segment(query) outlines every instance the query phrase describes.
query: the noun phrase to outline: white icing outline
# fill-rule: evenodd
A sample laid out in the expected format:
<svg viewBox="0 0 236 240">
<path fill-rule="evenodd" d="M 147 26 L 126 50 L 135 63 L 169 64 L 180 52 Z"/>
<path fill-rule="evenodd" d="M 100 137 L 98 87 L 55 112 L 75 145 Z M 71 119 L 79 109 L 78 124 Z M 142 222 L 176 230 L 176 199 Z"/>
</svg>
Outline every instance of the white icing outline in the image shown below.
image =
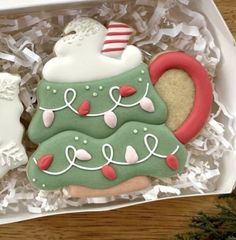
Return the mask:
<svg viewBox="0 0 236 240">
<path fill-rule="evenodd" d="M 101 113 L 97 113 L 87 114 L 86 117 L 95 117 L 102 116 L 106 113 L 112 111 L 113 111 L 118 107 L 130 108 L 140 104 L 141 100 L 145 98 L 147 96 L 149 89 L 149 83 L 147 83 L 146 89 L 144 94 L 142 98 L 138 101 L 132 104 L 122 104 L 121 102 L 122 96 L 121 98 L 120 94 L 118 100 L 115 99 L 113 94 L 114 90 L 118 90 L 118 92 L 120 88 L 117 86 L 110 88 L 109 93 L 110 99 L 113 101 L 114 105 L 112 108 L 106 111 Z M 39 107 L 40 110 L 45 111 L 52 111 L 54 112 L 62 110 L 66 108 L 70 108 L 74 113 L 79 114 L 78 111 L 71 105 L 73 104 L 75 100 L 77 95 L 75 89 L 71 88 L 68 88 L 64 93 L 64 100 L 65 104 L 64 106 L 52 109 L 45 108 L 43 107 Z M 71 92 L 73 94 L 71 100 L 68 100 L 68 94 Z"/>
<path fill-rule="evenodd" d="M 158 157 L 159 158 L 166 159 L 168 155 L 164 155 L 156 153 L 157 147 L 158 149 L 159 142 L 158 138 L 155 135 L 151 134 L 146 134 L 144 137 L 144 142 L 146 147 L 149 152 L 147 156 L 133 164 L 130 164 L 126 162 L 120 162 L 113 160 L 114 152 L 113 147 L 109 144 L 104 144 L 102 147 L 102 153 L 106 161 L 106 163 L 100 166 L 96 167 L 85 167 L 75 163 L 76 159 L 77 160 L 76 156 L 76 152 L 77 150 L 74 146 L 70 145 L 66 147 L 65 151 L 65 155 L 67 160 L 69 164 L 68 167 L 61 171 L 57 172 L 53 172 L 45 170 L 43 170 L 44 173 L 55 176 L 61 175 L 65 173 L 71 169 L 73 167 L 75 167 L 82 170 L 90 171 L 94 171 L 101 170 L 105 165 L 109 165 L 111 163 L 115 165 L 121 165 L 123 166 L 134 165 L 142 163 L 146 161 L 152 156 Z M 155 142 L 153 148 L 151 148 L 148 142 L 148 138 L 152 138 Z M 179 146 L 178 144 L 174 151 L 173 151 L 169 154 L 173 155 L 176 154 L 179 150 Z M 72 150 L 74 154 L 72 159 L 70 158 L 69 153 L 70 150 Z M 37 166 L 37 161 L 34 157 L 33 160 Z M 109 157 L 106 151 L 106 149 L 109 149 Z"/>
</svg>

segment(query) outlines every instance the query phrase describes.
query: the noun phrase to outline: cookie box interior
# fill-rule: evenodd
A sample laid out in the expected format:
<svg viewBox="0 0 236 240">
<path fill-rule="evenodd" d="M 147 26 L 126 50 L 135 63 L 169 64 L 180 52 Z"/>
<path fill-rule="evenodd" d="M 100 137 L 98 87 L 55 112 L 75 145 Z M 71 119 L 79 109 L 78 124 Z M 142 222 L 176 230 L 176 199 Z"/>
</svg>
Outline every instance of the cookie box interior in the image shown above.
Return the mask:
<svg viewBox="0 0 236 240">
<path fill-rule="evenodd" d="M 215 80 L 216 88 L 220 98 L 220 100 L 227 108 L 227 109 L 232 115 L 236 116 L 236 112 L 235 81 L 234 77 L 236 74 L 235 64 L 236 60 L 236 44 L 234 39 L 226 25 L 223 19 L 212 0 L 207 1 L 203 0 L 191 1 L 192 8 L 202 13 L 208 18 L 209 28 L 214 36 L 216 43 L 221 49 L 222 55 L 222 59 L 217 71 L 217 76 Z M 127 201 L 117 202 L 113 202 L 106 204 L 86 205 L 78 209 L 72 208 L 68 208 L 61 210 L 39 214 L 31 214 L 27 212 L 20 212 L 16 214 L 10 214 L 2 215 L 0 219 L 0 224 L 3 224 L 52 215 L 79 212 L 100 211 L 111 210 L 143 203 L 146 201 L 136 201 L 129 202 Z M 0 11 L 6 13 L 9 11 L 15 13 L 19 11 L 36 11 L 49 6 L 53 8 L 65 3 L 68 8 L 69 3 L 77 5 L 87 1 L 73 0 L 39 0 L 35 1 L 27 0 L 23 0 L 17 3 L 17 10 L 15 0 L 9 0 L 1 3 L 0 7 Z M 223 157 L 221 163 L 222 170 L 221 175 L 217 183 L 217 190 L 207 195 L 221 194 L 230 193 L 234 187 L 236 180 L 236 151 L 228 153 L 226 152 Z M 181 197 L 189 197 L 189 195 L 182 195 Z M 234 142 L 234 148 L 236 148 L 236 142 Z M 166 197 L 160 200 L 168 199 Z M 236 125 L 234 122 L 234 126 L 236 129 Z"/>
</svg>

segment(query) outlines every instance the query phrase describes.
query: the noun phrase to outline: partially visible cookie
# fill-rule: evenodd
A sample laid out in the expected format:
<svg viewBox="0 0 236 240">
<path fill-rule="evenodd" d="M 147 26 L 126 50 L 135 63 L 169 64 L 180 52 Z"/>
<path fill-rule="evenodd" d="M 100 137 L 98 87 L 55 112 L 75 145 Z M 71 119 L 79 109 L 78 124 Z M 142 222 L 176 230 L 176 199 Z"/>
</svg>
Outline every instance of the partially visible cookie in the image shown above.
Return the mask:
<svg viewBox="0 0 236 240">
<path fill-rule="evenodd" d="M 19 88 L 20 78 L 18 75 L 12 75 L 8 73 L 0 73 L 0 135 L 0 177 L 4 176 L 9 170 L 19 167 L 21 165 L 26 164 L 27 160 L 27 156 L 24 148 L 21 143 L 24 131 L 23 127 L 20 122 L 20 117 L 23 111 L 23 107 L 20 101 L 18 96 L 19 92 Z"/>
</svg>

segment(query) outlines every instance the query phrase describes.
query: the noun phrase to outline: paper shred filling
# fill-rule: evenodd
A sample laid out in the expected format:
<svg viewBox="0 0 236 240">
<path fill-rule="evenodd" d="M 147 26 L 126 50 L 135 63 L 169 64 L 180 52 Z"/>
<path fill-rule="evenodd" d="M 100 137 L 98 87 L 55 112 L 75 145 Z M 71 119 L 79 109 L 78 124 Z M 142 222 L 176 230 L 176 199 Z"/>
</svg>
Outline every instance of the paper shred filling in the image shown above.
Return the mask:
<svg viewBox="0 0 236 240">
<path fill-rule="evenodd" d="M 54 45 L 60 38 L 64 28 L 72 19 L 78 16 L 86 16 L 94 18 L 102 22 L 108 22 L 112 20 L 124 22 L 136 29 L 137 33 L 132 43 L 140 47 L 143 52 L 146 63 L 156 54 L 164 50 L 180 50 L 189 53 L 201 62 L 206 67 L 213 82 L 217 66 L 220 61 L 220 50 L 217 46 L 212 35 L 207 26 L 206 19 L 202 14 L 192 10 L 188 5 L 191 0 L 136 0 L 135 4 L 131 0 L 117 3 L 108 1 L 101 3 L 88 4 L 81 6 L 61 10 L 40 12 L 26 15 L 12 16 L 8 15 L 0 17 L 0 71 L 7 71 L 13 73 L 18 73 L 22 76 L 20 97 L 25 107 L 25 112 L 22 117 L 23 122 L 29 123 L 36 108 L 36 87 L 41 78 L 42 66 L 54 55 L 52 50 Z M 102 204 L 111 202 L 115 205 L 116 201 L 151 200 L 183 195 L 211 193 L 216 189 L 216 183 L 221 173 L 221 159 L 224 153 L 232 150 L 232 142 L 235 136 L 233 128 L 234 116 L 231 116 L 223 104 L 219 101 L 218 94 L 214 90 L 214 97 L 215 103 L 218 108 L 216 112 L 212 113 L 207 124 L 199 136 L 187 145 L 188 157 L 184 173 L 174 178 L 153 179 L 153 187 L 144 191 L 112 197 L 77 199 L 70 199 L 66 189 L 55 191 L 44 191 L 33 188 L 27 179 L 24 166 L 11 172 L 2 178 L 0 184 L 0 214 L 15 212 L 28 212 L 36 214 L 54 211 L 69 207 L 79 208 L 85 204 Z M 32 153 L 36 147 L 24 138 L 28 153 Z M 219 116 L 225 124 L 219 122 Z"/>
</svg>

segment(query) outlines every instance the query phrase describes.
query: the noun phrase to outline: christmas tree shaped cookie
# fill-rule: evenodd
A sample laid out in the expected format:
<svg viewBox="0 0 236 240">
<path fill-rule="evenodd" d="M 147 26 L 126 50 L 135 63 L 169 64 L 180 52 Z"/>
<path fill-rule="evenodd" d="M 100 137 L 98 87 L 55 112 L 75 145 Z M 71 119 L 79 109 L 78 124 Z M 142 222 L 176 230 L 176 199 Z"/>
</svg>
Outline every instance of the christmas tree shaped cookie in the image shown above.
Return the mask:
<svg viewBox="0 0 236 240">
<path fill-rule="evenodd" d="M 207 74 L 201 65 L 193 58 L 182 53 L 171 53 L 158 56 L 149 67 L 143 63 L 141 51 L 128 43 L 133 31 L 127 24 L 111 22 L 107 28 L 93 19 L 79 18 L 71 22 L 65 29 L 66 36 L 57 42 L 55 49 L 56 56 L 45 65 L 43 71 L 44 78 L 38 86 L 38 109 L 29 128 L 29 136 L 32 141 L 40 145 L 31 158 L 28 165 L 28 176 L 33 185 L 41 189 L 52 190 L 67 187 L 72 196 L 107 196 L 140 190 L 150 185 L 150 177 L 170 177 L 182 172 L 186 161 L 186 150 L 183 144 L 196 135 L 205 123 L 211 107 L 211 86 Z M 168 114 L 166 105 L 157 93 L 154 87 L 160 77 L 166 70 L 178 67 L 189 73 L 193 80 L 196 90 L 193 110 L 181 127 L 174 134 L 165 124 Z M 203 101 L 205 105 L 201 110 L 200 117 L 196 118 L 197 112 Z M 173 57 L 177 62 L 168 64 Z M 188 127 L 194 122 L 196 126 Z M 193 65 L 194 70 L 188 68 Z M 204 93 L 199 96 L 200 90 Z M 181 60 L 179 64 L 175 64 Z"/>
</svg>

